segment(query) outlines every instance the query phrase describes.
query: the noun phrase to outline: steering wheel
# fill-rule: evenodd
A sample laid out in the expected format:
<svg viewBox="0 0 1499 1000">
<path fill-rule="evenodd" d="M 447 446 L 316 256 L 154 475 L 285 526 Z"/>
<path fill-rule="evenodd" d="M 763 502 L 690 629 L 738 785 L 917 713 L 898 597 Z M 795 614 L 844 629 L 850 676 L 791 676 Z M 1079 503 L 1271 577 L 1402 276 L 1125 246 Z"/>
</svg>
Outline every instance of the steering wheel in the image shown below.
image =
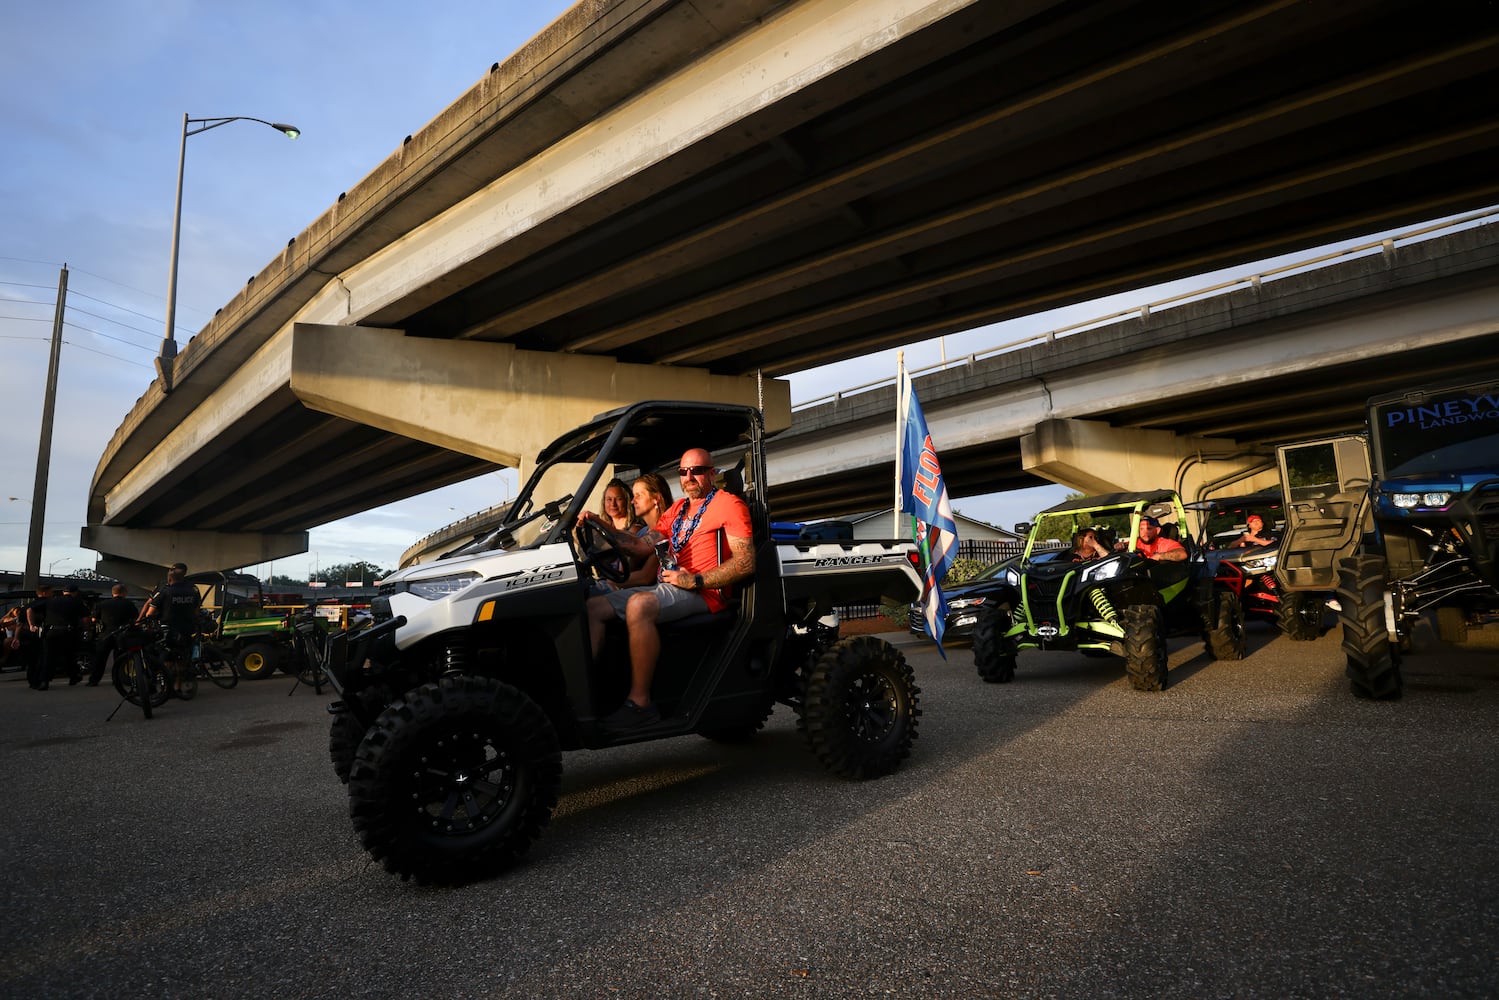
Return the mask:
<svg viewBox="0 0 1499 1000">
<path fill-rule="evenodd" d="M 580 551 L 579 565 L 586 569 L 590 569 L 604 579 L 617 584 L 624 582 L 629 576 L 628 560 L 619 544 L 608 534 L 592 521 L 580 519 L 576 526 Z"/>
</svg>

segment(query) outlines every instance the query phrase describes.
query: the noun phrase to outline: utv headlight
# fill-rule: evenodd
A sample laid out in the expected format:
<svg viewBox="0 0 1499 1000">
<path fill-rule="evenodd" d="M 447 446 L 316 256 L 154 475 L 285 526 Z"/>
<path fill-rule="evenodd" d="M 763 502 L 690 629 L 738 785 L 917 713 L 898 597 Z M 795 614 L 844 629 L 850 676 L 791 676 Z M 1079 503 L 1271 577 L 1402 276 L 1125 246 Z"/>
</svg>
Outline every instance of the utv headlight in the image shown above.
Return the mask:
<svg viewBox="0 0 1499 1000">
<path fill-rule="evenodd" d="M 1021 580 L 1021 575 L 1017 569 L 1013 568 L 1007 568 L 1003 571 L 1002 578 L 1006 584 L 1015 587 L 1019 587 Z"/>
<path fill-rule="evenodd" d="M 1391 496 L 1393 504 L 1399 509 L 1414 509 L 1418 507 L 1445 507 L 1450 501 L 1453 494 L 1449 491 L 1433 491 L 1424 493 L 1393 493 Z"/>
<path fill-rule="evenodd" d="M 985 601 L 985 597 L 981 596 L 964 597 L 949 601 L 948 606 L 949 610 L 958 610 L 982 605 Z"/>
<path fill-rule="evenodd" d="M 1086 568 L 1080 578 L 1080 583 L 1098 582 L 1113 578 L 1118 575 L 1125 563 L 1122 559 L 1112 558 Z"/>
<path fill-rule="evenodd" d="M 480 574 L 473 572 L 468 572 L 444 576 L 410 581 L 407 590 L 417 596 L 430 601 L 436 601 L 466 589 L 480 578 Z"/>
<path fill-rule="evenodd" d="M 1242 570 L 1248 575 L 1258 575 L 1273 569 L 1277 563 L 1277 554 L 1268 554 L 1263 556 L 1241 560 L 1239 564 Z"/>
</svg>

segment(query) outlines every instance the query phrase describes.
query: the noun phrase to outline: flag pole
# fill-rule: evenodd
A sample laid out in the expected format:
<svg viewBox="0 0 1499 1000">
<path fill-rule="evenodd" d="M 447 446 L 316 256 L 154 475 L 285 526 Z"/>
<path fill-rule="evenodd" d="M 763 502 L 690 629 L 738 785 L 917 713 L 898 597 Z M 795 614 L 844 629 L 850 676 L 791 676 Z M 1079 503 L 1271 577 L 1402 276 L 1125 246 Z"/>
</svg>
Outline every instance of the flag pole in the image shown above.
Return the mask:
<svg viewBox="0 0 1499 1000">
<path fill-rule="evenodd" d="M 897 354 L 897 385 L 894 496 L 892 512 L 893 533 L 892 537 L 899 538 L 903 537 L 900 517 L 902 505 L 902 480 L 903 470 L 902 461 L 904 426 L 904 417 L 902 397 L 904 386 L 904 353 L 901 349 Z"/>
</svg>

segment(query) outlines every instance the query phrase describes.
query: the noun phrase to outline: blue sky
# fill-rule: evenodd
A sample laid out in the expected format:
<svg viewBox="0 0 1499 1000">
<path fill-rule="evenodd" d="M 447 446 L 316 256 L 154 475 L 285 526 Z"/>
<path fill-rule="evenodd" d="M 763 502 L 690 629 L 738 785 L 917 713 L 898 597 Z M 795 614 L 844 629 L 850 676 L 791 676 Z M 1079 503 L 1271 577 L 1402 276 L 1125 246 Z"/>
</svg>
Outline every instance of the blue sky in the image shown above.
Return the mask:
<svg viewBox="0 0 1499 1000">
<path fill-rule="evenodd" d="M 55 293 L 60 265 L 69 264 L 69 295 L 50 470 L 42 569 L 63 573 L 94 565 L 95 554 L 78 546 L 89 484 L 105 444 L 154 376 L 151 364 L 162 338 L 172 213 L 182 114 L 198 118 L 240 115 L 295 124 L 303 134 L 294 142 L 255 122 L 234 122 L 188 139 L 178 284 L 177 341 L 183 345 L 240 287 L 345 191 L 569 5 L 558 0 L 455 0 L 421 9 L 384 0 L 232 5 L 174 0 L 13 4 L 5 16 L 11 44 L 0 66 L 0 119 L 7 141 L 0 168 L 0 388 L 8 446 L 0 449 L 0 568 L 20 570 L 24 561 Z M 507 473 L 491 475 L 312 530 L 310 552 L 277 563 L 275 571 L 301 576 L 314 568 L 361 559 L 393 567 L 402 550 L 426 532 L 509 495 Z M 915 368 L 1134 305 L 1218 278 L 1205 276 L 906 348 L 907 365 Z M 894 374 L 894 351 L 791 377 L 794 403 Z M 967 515 L 1007 526 L 1060 498 L 1066 490 L 1050 487 L 1001 496 L 953 499 Z"/>
</svg>

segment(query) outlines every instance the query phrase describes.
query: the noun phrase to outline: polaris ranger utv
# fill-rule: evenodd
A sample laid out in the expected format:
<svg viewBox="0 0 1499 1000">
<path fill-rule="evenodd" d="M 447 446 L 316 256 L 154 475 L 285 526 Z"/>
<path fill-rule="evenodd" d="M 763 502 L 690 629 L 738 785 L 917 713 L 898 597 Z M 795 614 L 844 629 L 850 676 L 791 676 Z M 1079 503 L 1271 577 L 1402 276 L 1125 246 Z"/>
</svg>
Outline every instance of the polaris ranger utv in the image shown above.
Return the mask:
<svg viewBox="0 0 1499 1000">
<path fill-rule="evenodd" d="M 976 669 L 984 681 L 1002 683 L 1013 680 L 1019 649 L 1079 651 L 1089 655 L 1122 655 L 1131 684 L 1140 691 L 1162 691 L 1167 684 L 1167 635 L 1200 634 L 1211 657 L 1226 660 L 1242 659 L 1246 649 L 1243 608 L 1237 588 L 1215 579 L 1198 547 L 1180 531 L 1185 522 L 1181 500 L 1170 490 L 1100 495 L 1069 500 L 1040 513 L 1033 525 L 1016 525 L 1028 538 L 1022 557 L 1003 570 L 1007 591 L 984 602 L 975 628 L 973 644 Z M 1175 562 L 1147 559 L 1135 551 L 1142 518 L 1156 518 L 1164 534 L 1184 544 L 1189 559 Z M 1075 562 L 1069 545 L 1074 532 L 1093 527 L 1101 544 L 1112 552 L 1107 557 Z"/>
<path fill-rule="evenodd" d="M 364 847 L 392 873 L 422 882 L 455 883 L 496 873 L 520 856 L 548 821 L 558 796 L 563 751 L 694 734 L 721 741 L 744 741 L 760 730 L 777 702 L 792 707 L 811 750 L 834 774 L 865 779 L 892 773 L 910 752 L 920 712 L 912 670 L 898 650 L 872 635 L 839 640 L 817 622 L 837 604 L 910 602 L 920 591 L 919 556 L 911 543 L 843 540 L 773 540 L 766 494 L 764 432 L 758 409 L 691 402 L 647 402 L 606 413 L 549 445 L 496 530 L 437 561 L 411 567 L 385 580 L 372 609 L 379 623 L 364 632 L 335 634 L 326 645 L 324 667 L 337 693 L 329 747 L 335 771 L 348 785 L 351 817 Z M 735 589 L 729 610 L 661 625 L 661 650 L 652 690 L 662 720 L 622 737 L 601 724 L 627 693 L 629 668 L 623 625 L 612 622 L 602 656 L 592 657 L 584 602 L 599 578 L 621 579 L 622 554 L 604 536 L 578 524 L 609 479 L 658 472 L 674 483 L 680 455 L 691 447 L 706 447 L 714 458 L 719 488 L 741 496 L 750 508 L 756 557 L 755 577 Z"/>
<path fill-rule="evenodd" d="M 1284 591 L 1306 591 L 1336 587 L 1348 679 L 1356 697 L 1393 700 L 1402 694 L 1401 654 L 1409 648 L 1414 625 L 1433 614 L 1438 635 L 1445 642 L 1464 643 L 1468 629 L 1499 609 L 1499 379 L 1489 378 L 1383 395 L 1368 400 L 1366 433 L 1280 446 L 1278 457 L 1287 506 L 1287 528 L 1276 572 Z"/>
</svg>

